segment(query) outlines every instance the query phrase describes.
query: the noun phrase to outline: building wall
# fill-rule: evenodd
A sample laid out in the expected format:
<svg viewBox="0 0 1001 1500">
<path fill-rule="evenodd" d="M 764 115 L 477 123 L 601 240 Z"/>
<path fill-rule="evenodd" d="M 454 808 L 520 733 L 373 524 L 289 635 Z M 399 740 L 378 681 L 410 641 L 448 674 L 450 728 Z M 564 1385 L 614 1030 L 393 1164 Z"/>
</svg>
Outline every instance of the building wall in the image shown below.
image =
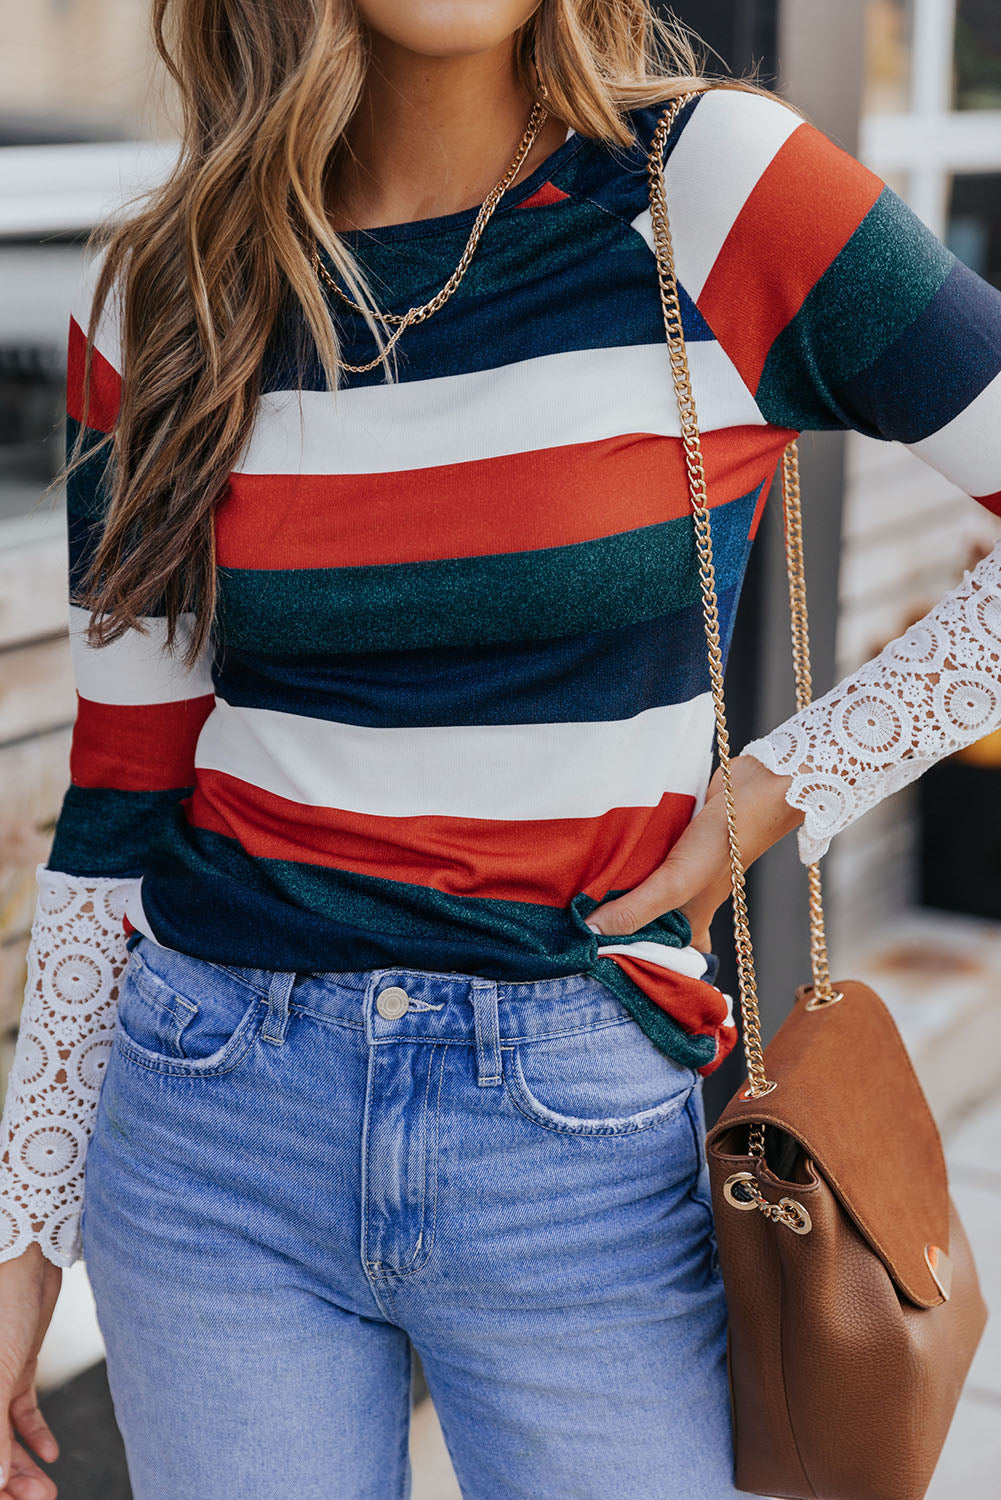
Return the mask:
<svg viewBox="0 0 1001 1500">
<path fill-rule="evenodd" d="M 164 103 L 164 72 L 151 44 L 149 0 L 0 0 L 0 109 L 4 114 L 75 119 L 141 138 L 164 139 L 172 133 Z"/>
</svg>

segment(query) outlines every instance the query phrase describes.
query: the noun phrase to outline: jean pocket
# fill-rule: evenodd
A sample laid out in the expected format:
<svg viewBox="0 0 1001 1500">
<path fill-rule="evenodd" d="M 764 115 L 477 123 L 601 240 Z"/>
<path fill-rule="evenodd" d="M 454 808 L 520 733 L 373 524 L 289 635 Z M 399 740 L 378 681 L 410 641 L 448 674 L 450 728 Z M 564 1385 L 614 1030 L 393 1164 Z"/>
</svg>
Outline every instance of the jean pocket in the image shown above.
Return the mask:
<svg viewBox="0 0 1001 1500">
<path fill-rule="evenodd" d="M 115 1046 L 130 1061 L 162 1073 L 204 1077 L 232 1070 L 248 1052 L 263 1022 L 268 1003 L 261 993 L 222 968 L 143 938 L 132 950 L 121 980 L 115 1027 Z"/>
<path fill-rule="evenodd" d="M 504 1083 L 509 1096 L 521 1113 L 538 1125 L 554 1131 L 585 1136 L 622 1136 L 653 1128 L 678 1115 L 693 1090 L 697 1077 L 693 1069 L 663 1054 L 630 1017 L 564 1035 L 523 1042 L 511 1047 L 504 1068 Z"/>
</svg>

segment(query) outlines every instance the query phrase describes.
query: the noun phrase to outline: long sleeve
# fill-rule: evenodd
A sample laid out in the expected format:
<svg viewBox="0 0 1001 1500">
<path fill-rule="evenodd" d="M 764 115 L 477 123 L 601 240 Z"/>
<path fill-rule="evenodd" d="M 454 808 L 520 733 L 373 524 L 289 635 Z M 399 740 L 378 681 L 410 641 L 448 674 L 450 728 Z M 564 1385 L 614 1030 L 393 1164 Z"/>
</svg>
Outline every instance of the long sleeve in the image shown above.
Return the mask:
<svg viewBox="0 0 1001 1500">
<path fill-rule="evenodd" d="M 873 658 L 767 735 L 746 744 L 741 753 L 753 755 L 776 774 L 793 776 L 785 799 L 806 815 L 797 830 L 800 860 L 808 865 L 826 854 L 832 837 L 885 797 L 912 782 L 937 761 L 1001 726 L 1001 546 L 1000 542 L 922 618 Z"/>
<path fill-rule="evenodd" d="M 36 1240 L 49 1260 L 67 1267 L 80 1256 L 79 1229 L 86 1151 L 113 1031 L 118 981 L 126 960 L 123 914 L 131 881 L 89 880 L 36 866 L 37 897 L 27 956 L 27 981 L 14 1056 L 8 1080 L 0 1130 L 4 1148 L 0 1169 L 3 1202 L 0 1217 L 0 1260 L 10 1259 Z"/>
<path fill-rule="evenodd" d="M 700 101 L 666 169 L 668 198 L 692 203 L 702 231 L 679 257 L 679 275 L 750 391 L 764 420 L 792 437 L 809 430 L 842 429 L 901 443 L 994 515 L 1001 515 L 1001 293 L 959 260 L 885 182 L 819 130 L 772 99 L 719 90 Z M 1001 559 L 997 549 L 915 625 L 815 703 L 742 749 L 792 780 L 786 799 L 807 813 L 798 830 L 800 858 L 807 864 L 825 852 L 833 835 L 940 759 L 1001 723 L 1001 658 L 998 653 Z M 695 199 L 695 167 L 700 166 L 701 199 Z"/>
<path fill-rule="evenodd" d="M 88 614 L 73 598 L 99 540 L 106 510 L 110 443 L 70 474 L 67 484 L 69 635 L 77 698 L 70 753 L 70 783 L 63 800 L 48 861 L 36 868 L 37 896 L 27 957 L 27 985 L 0 1126 L 1 1260 L 9 1259 L 37 1240 L 48 1259 L 66 1267 L 80 1256 L 79 1226 L 86 1152 L 114 1027 L 119 978 L 127 960 L 128 908 L 139 887 L 147 856 L 160 828 L 194 784 L 194 743 L 214 700 L 210 658 L 207 651 L 190 671 L 165 650 L 165 620 L 154 615 L 107 647 L 93 648 L 85 640 Z M 121 401 L 122 363 L 113 293 L 97 331 L 88 410 L 82 407 L 84 342 L 100 256 L 85 267 L 70 316 L 67 367 L 67 453 L 83 423 L 88 449 L 113 427 Z"/>
</svg>

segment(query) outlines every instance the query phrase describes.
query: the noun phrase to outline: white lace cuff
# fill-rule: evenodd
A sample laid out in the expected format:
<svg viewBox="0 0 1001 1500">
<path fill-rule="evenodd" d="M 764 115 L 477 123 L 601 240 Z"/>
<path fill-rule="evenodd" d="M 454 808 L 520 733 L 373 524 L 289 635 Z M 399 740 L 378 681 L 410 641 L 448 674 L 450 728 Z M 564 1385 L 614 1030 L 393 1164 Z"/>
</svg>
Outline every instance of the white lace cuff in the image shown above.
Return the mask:
<svg viewBox="0 0 1001 1500">
<path fill-rule="evenodd" d="M 70 1266 L 81 1254 L 79 1226 L 86 1152 L 113 1033 L 119 976 L 128 959 L 122 920 L 126 896 L 138 879 L 71 876 L 36 865 L 37 899 L 28 952 L 25 997 L 0 1125 L 0 1261 L 11 1259 L 36 1240 L 47 1258 L 60 1266 Z"/>
<path fill-rule="evenodd" d="M 777 774 L 793 776 L 785 800 L 806 814 L 797 831 L 800 861 L 808 865 L 825 855 L 833 837 L 883 799 L 921 776 L 931 765 L 996 729 L 1001 723 L 1001 541 L 930 611 L 867 663 L 762 738 L 750 741 L 739 753 L 752 755 Z"/>
</svg>

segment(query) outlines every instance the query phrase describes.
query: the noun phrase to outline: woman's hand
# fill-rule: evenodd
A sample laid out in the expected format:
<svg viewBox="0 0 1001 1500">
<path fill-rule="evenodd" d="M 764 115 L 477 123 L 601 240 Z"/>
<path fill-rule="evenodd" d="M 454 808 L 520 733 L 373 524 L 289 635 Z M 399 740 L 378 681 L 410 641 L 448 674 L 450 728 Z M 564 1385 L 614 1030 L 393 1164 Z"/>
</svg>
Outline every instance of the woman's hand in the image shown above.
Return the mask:
<svg viewBox="0 0 1001 1500">
<path fill-rule="evenodd" d="M 717 909 L 731 894 L 731 869 L 722 773 L 718 767 L 710 782 L 705 803 L 680 836 L 661 865 L 633 890 L 595 909 L 587 922 L 604 936 L 629 935 L 669 910 L 679 908 L 691 923 L 693 946 L 703 951 L 711 950 L 710 923 Z M 776 775 L 752 756 L 737 756 L 730 763 L 738 840 L 745 869 L 768 848 L 804 820 L 804 812 L 789 805 L 784 798 L 792 777 Z"/>
<path fill-rule="evenodd" d="M 54 1500 L 57 1488 L 17 1439 L 24 1439 L 46 1463 L 54 1461 L 59 1455 L 58 1444 L 39 1409 L 35 1385 L 37 1355 L 50 1322 L 61 1285 L 62 1270 L 46 1258 L 34 1242 L 20 1255 L 0 1263 L 0 1409 L 8 1414 L 7 1421 L 0 1420 L 0 1464 L 4 1468 L 0 1486 L 0 1500 Z"/>
</svg>

